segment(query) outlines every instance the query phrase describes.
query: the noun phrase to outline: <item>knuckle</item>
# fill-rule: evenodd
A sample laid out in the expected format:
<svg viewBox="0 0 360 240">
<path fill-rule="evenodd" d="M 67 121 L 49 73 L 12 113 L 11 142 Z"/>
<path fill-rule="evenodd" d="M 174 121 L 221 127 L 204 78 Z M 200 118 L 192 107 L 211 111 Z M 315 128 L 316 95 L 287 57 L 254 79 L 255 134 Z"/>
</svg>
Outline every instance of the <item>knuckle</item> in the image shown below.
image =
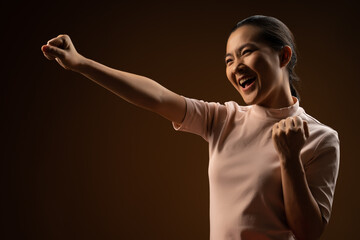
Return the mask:
<svg viewBox="0 0 360 240">
<path fill-rule="evenodd" d="M 56 41 L 57 38 L 53 38 L 51 39 L 46 43 L 49 45 L 50 45 L 55 41 Z"/>
<path fill-rule="evenodd" d="M 58 51 L 58 54 L 60 58 L 65 59 L 66 59 L 67 56 L 66 55 L 63 51 Z"/>
<path fill-rule="evenodd" d="M 287 118 L 286 119 L 286 123 L 290 126 L 291 126 L 293 122 L 293 118 L 289 117 Z"/>
<path fill-rule="evenodd" d="M 58 38 L 62 43 L 67 41 L 71 38 L 66 34 L 60 34 L 58 37 Z"/>
</svg>

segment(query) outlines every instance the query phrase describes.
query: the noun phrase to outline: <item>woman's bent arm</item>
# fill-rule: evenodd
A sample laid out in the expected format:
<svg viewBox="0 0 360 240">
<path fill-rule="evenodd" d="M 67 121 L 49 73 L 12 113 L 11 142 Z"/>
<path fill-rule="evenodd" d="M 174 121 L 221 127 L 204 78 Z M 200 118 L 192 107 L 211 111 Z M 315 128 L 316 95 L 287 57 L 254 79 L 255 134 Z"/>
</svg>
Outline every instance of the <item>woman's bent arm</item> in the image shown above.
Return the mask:
<svg viewBox="0 0 360 240">
<path fill-rule="evenodd" d="M 326 223 L 323 221 L 320 209 L 314 197 L 311 192 L 307 181 L 305 171 L 300 156 L 300 152 L 305 143 L 306 140 L 309 136 L 309 131 L 307 123 L 297 116 L 284 119 L 274 125 L 272 131 L 272 136 L 274 145 L 279 155 L 280 163 L 282 185 L 286 218 L 289 226 L 298 240 L 314 240 L 319 238 L 325 229 Z"/>
<path fill-rule="evenodd" d="M 155 112 L 171 121 L 181 123 L 184 117 L 186 110 L 186 106 L 185 99 L 177 94 L 167 89 L 156 82 L 146 77 L 118 70 L 106 66 L 90 59 L 85 58 L 77 52 L 68 35 L 60 35 L 50 40 L 47 45 L 42 46 L 42 50 L 46 58 L 50 60 L 55 60 L 64 68 L 80 73 L 100 85 L 127 101 L 142 108 Z"/>
</svg>

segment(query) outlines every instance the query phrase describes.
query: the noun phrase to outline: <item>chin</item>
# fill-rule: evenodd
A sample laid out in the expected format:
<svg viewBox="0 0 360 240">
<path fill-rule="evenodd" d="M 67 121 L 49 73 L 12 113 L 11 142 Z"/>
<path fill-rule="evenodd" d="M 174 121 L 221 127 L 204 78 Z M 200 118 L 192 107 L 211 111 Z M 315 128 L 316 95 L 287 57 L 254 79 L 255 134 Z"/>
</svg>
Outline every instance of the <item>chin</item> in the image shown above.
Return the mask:
<svg viewBox="0 0 360 240">
<path fill-rule="evenodd" d="M 256 94 L 250 94 L 252 95 L 247 95 L 245 96 L 241 95 L 243 100 L 247 105 L 251 105 L 259 103 L 258 102 L 258 96 L 257 98 Z"/>
</svg>

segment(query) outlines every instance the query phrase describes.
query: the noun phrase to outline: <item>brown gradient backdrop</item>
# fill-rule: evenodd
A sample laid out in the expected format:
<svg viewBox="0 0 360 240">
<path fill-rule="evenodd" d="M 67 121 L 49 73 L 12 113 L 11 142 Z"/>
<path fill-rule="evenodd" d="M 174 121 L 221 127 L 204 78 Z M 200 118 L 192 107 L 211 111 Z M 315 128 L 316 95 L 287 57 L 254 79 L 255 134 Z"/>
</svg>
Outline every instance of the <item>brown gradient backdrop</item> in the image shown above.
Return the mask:
<svg viewBox="0 0 360 240">
<path fill-rule="evenodd" d="M 226 78 L 224 58 L 226 40 L 230 30 L 237 21 L 254 14 L 272 15 L 284 21 L 294 33 L 300 54 L 297 72 L 302 79 L 301 89 L 302 105 L 308 113 L 339 132 L 341 143 L 341 166 L 330 223 L 321 239 L 354 239 L 358 236 L 359 216 L 359 159 L 355 152 L 358 148 L 359 124 L 357 100 L 359 89 L 359 59 L 358 8 L 345 1 L 335 4 L 314 2 L 310 4 L 274 1 L 132 2 L 112 4 L 105 1 L 91 2 L 48 1 L 48 3 L 14 3 L 10 6 L 2 6 L 2 31 L 1 128 L 2 144 L 0 185 L 1 197 L 1 239 L 107 239 L 196 240 L 209 238 L 209 195 L 207 173 L 208 151 L 206 142 L 200 137 L 191 134 L 175 132 L 167 120 L 131 105 L 82 76 L 62 69 L 57 63 L 46 60 L 40 50 L 41 45 L 59 34 L 65 33 L 70 35 L 78 51 L 88 57 L 115 68 L 147 76 L 181 95 L 205 100 L 222 102 L 232 100 L 243 102 Z"/>
</svg>

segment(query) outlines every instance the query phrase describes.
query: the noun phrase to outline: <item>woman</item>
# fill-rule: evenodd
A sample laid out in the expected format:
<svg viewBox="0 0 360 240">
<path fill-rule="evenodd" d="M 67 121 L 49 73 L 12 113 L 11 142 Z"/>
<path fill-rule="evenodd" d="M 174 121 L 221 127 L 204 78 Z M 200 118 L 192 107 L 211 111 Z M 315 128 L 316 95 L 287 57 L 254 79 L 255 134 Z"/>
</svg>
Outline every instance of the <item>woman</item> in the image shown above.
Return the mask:
<svg viewBox="0 0 360 240">
<path fill-rule="evenodd" d="M 187 98 L 170 91 L 149 78 L 113 69 L 86 58 L 78 54 L 68 35 L 59 35 L 42 47 L 43 54 L 50 60 L 54 59 L 63 67 L 80 73 L 131 103 L 159 114 L 171 121 L 175 129 L 194 133 L 203 137 L 209 144 L 210 159 L 209 164 L 210 202 L 210 239 L 214 240 L 237 239 L 318 239 L 329 221 L 339 166 L 339 142 L 337 132 L 308 115 L 299 105 L 299 99 L 292 82 L 297 80 L 294 70 L 296 62 L 296 51 L 293 37 L 289 29 L 276 18 L 256 15 L 248 18 L 238 23 L 229 36 L 226 48 L 226 74 L 228 79 L 246 102 L 247 106 L 239 106 L 236 102 L 230 101 L 222 104 Z"/>
</svg>

